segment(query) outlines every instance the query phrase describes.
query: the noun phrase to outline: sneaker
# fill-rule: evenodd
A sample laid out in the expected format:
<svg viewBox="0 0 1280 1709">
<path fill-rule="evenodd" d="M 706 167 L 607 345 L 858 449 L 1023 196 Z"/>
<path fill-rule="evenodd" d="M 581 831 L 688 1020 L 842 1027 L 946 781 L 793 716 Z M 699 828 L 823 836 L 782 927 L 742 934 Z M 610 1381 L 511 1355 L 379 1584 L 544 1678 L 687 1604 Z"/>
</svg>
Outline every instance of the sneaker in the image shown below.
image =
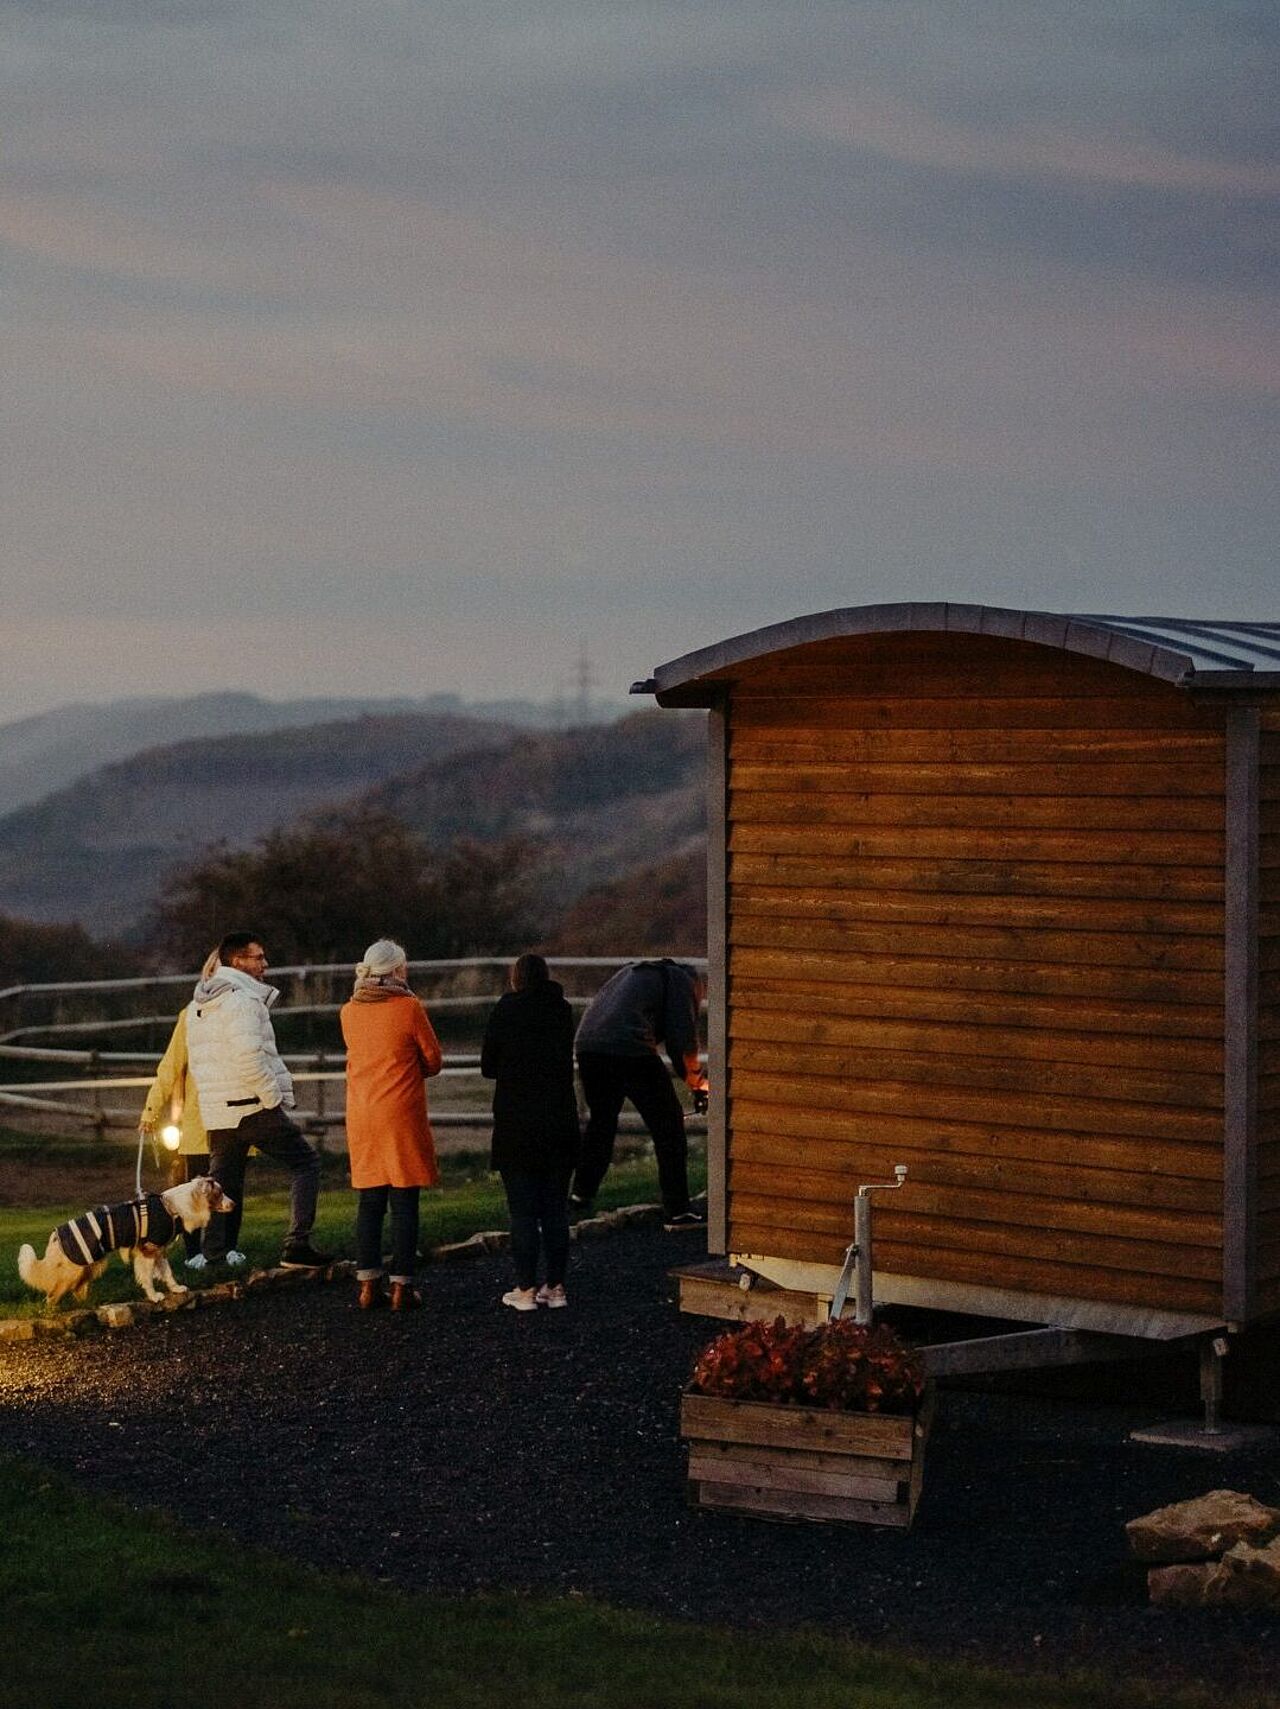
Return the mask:
<svg viewBox="0 0 1280 1709">
<path fill-rule="evenodd" d="M 501 1298 L 501 1303 L 517 1311 L 526 1312 L 537 1311 L 537 1297 L 534 1288 L 524 1289 L 514 1288 L 503 1294 Z"/>
<path fill-rule="evenodd" d="M 663 1226 L 666 1231 L 675 1232 L 690 1229 L 706 1229 L 706 1216 L 698 1211 L 690 1209 L 682 1212 L 665 1216 Z"/>
<path fill-rule="evenodd" d="M 247 1262 L 247 1256 L 244 1252 L 237 1249 L 231 1249 L 225 1255 L 224 1262 L 230 1267 L 234 1268 L 244 1266 Z"/>
<path fill-rule="evenodd" d="M 197 1272 L 205 1270 L 208 1266 L 208 1259 L 202 1251 L 184 1259 L 184 1268 Z"/>
<path fill-rule="evenodd" d="M 307 1241 L 296 1241 L 285 1246 L 280 1261 L 280 1267 L 287 1269 L 321 1269 L 333 1262 L 333 1255 L 318 1251 Z"/>
<path fill-rule="evenodd" d="M 555 1309 L 567 1307 L 568 1302 L 566 1291 L 563 1284 L 558 1284 L 550 1287 L 544 1284 L 536 1292 L 535 1299 L 537 1304 L 551 1309 Z"/>
</svg>

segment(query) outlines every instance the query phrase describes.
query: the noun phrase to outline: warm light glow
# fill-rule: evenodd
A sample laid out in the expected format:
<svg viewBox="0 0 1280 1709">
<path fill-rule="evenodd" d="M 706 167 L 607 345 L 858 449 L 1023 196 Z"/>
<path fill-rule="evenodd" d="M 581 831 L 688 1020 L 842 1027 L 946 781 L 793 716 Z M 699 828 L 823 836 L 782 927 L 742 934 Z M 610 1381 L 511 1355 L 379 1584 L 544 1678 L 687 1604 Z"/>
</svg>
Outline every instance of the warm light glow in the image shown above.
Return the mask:
<svg viewBox="0 0 1280 1709">
<path fill-rule="evenodd" d="M 160 1137 L 165 1149 L 176 1152 L 180 1144 L 181 1138 L 181 1128 L 173 1122 L 164 1126 L 160 1131 Z"/>
</svg>

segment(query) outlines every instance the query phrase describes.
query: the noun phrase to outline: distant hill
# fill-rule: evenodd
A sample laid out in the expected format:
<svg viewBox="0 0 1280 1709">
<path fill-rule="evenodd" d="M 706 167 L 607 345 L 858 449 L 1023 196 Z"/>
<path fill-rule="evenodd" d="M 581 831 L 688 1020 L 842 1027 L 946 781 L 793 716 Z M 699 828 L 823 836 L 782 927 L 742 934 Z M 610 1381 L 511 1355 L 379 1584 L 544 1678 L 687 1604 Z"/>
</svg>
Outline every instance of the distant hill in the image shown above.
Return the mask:
<svg viewBox="0 0 1280 1709">
<path fill-rule="evenodd" d="M 469 704 L 453 693 L 416 698 L 317 698 L 271 701 L 249 693 L 225 692 L 181 697 L 130 698 L 102 704 L 71 704 L 0 726 L 0 816 L 42 799 L 101 767 L 147 749 L 192 739 L 261 732 L 351 720 L 365 714 L 383 716 L 410 713 L 476 719 L 511 726 L 544 727 L 556 721 L 556 708 L 524 700 Z M 593 707 L 603 719 L 617 717 L 618 707 Z"/>
<path fill-rule="evenodd" d="M 98 770 L 37 804 L 0 817 L 0 911 L 32 921 L 79 921 L 97 936 L 125 932 L 135 925 L 156 894 L 165 872 L 216 840 L 240 846 L 310 810 L 363 795 L 375 783 L 420 769 L 426 755 L 434 762 L 512 739 L 511 727 L 447 715 L 408 713 L 362 717 L 298 728 L 194 740 L 153 748 Z"/>
<path fill-rule="evenodd" d="M 670 863 L 683 859 L 698 871 L 705 846 L 705 721 L 700 714 L 645 711 L 608 724 L 557 732 L 522 730 L 472 719 L 415 713 L 362 717 L 294 728 L 193 740 L 155 747 L 97 770 L 37 804 L 0 817 L 0 913 L 35 922 L 81 922 L 95 937 L 127 935 L 138 927 L 168 874 L 220 840 L 237 848 L 319 809 L 365 807 L 391 813 L 438 846 L 467 836 L 485 842 L 517 836 L 536 838 L 546 850 L 545 916 L 560 919 L 586 891 L 606 887 L 594 904 L 582 903 L 573 918 L 579 935 L 588 929 L 591 908 L 618 915 L 617 941 L 630 946 L 697 950 L 696 897 L 669 895 Z M 675 930 L 692 934 L 689 943 L 672 942 Z"/>
<path fill-rule="evenodd" d="M 564 908 L 585 890 L 673 856 L 703 849 L 705 836 L 705 719 L 700 715 L 646 710 L 609 725 L 552 733 L 522 733 L 498 745 L 434 760 L 411 774 L 392 778 L 369 791 L 368 804 L 389 811 L 434 843 L 447 843 L 464 834 L 486 840 L 521 835 L 539 838 L 551 849 L 552 901 Z"/>
</svg>

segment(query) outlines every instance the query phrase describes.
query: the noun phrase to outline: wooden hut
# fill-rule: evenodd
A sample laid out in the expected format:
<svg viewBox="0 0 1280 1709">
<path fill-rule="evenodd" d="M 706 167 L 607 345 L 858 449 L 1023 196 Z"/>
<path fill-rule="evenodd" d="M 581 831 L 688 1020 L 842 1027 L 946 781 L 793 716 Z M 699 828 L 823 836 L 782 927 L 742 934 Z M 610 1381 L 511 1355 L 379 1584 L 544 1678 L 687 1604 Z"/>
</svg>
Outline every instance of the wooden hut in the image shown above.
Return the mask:
<svg viewBox="0 0 1280 1709">
<path fill-rule="evenodd" d="M 830 1294 L 852 1232 L 855 1188 L 908 1164 L 908 1185 L 876 1202 L 875 1298 L 1162 1339 L 1280 1312 L 1280 626 L 1035 613 L 939 603 L 831 610 L 740 636 L 666 664 L 637 688 L 666 706 L 710 709 L 710 1246 L 780 1285 Z"/>
</svg>

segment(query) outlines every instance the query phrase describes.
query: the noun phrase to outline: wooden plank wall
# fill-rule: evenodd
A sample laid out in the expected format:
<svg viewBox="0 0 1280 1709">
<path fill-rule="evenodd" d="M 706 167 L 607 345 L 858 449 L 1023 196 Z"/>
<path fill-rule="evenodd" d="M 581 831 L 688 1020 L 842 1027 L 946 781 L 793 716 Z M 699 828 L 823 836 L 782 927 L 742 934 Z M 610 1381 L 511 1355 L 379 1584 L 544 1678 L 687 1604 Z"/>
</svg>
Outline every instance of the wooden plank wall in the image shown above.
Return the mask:
<svg viewBox="0 0 1280 1709">
<path fill-rule="evenodd" d="M 730 698 L 728 948 L 730 1249 L 838 1263 L 851 1236 L 853 1189 L 907 1162 L 909 1187 L 876 1205 L 876 1267 L 886 1271 L 1167 1310 L 1220 1311 L 1222 1258 L 1224 715 L 1193 705 L 1182 691 L 1095 660 L 984 637 L 899 635 L 828 641 L 756 662 L 733 676 Z"/>
<path fill-rule="evenodd" d="M 1262 714 L 1259 821 L 1260 835 L 1259 912 L 1259 1018 L 1257 1279 L 1260 1311 L 1280 1311 L 1280 709 L 1270 709 Z"/>
</svg>

